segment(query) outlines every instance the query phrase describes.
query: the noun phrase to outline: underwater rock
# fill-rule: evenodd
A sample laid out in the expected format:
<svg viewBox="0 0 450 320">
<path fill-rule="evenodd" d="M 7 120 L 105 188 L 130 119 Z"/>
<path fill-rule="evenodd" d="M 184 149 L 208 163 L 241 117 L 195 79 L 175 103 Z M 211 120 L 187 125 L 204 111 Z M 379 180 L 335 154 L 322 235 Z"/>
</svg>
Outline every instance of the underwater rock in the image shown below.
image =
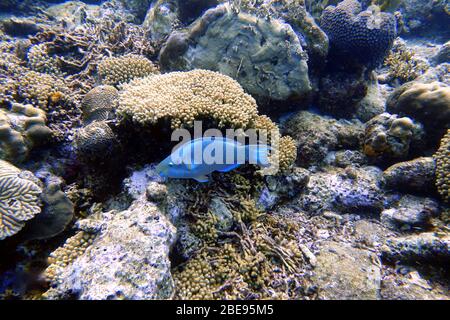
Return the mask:
<svg viewBox="0 0 450 320">
<path fill-rule="evenodd" d="M 50 139 L 52 135 L 52 131 L 46 125 L 46 117 L 45 112 L 30 105 L 25 105 L 13 103 L 8 110 L 4 109 L 0 109 L 0 158 L 15 163 L 20 163 L 27 159 L 28 155 L 33 148 L 46 144 Z"/>
<path fill-rule="evenodd" d="M 283 200 L 291 199 L 298 195 L 304 188 L 308 182 L 310 174 L 308 170 L 298 167 L 294 167 L 291 172 L 282 175 L 270 176 L 271 175 L 265 177 L 265 186 L 262 191 L 257 204 L 262 207 L 264 211 L 272 209 Z"/>
<path fill-rule="evenodd" d="M 63 183 L 62 179 L 53 175 L 45 169 L 35 173 L 37 177 L 43 181 L 43 191 L 40 197 L 43 205 L 42 210 L 36 217 L 27 224 L 24 233 L 24 239 L 28 240 L 43 239 L 51 238 L 59 234 L 66 229 L 68 225 L 72 220 L 74 216 L 74 206 L 73 204 L 61 189 Z"/>
<path fill-rule="evenodd" d="M 405 117 L 401 118 L 387 113 L 383 113 L 373 118 L 365 124 L 364 149 L 364 153 L 369 157 L 378 161 L 391 161 L 394 159 L 406 159 L 412 152 L 410 149 L 420 150 L 423 145 L 424 132 L 422 126 L 414 122 L 409 118 Z"/>
<path fill-rule="evenodd" d="M 137 199 L 147 192 L 149 192 L 148 197 L 154 197 L 151 195 L 155 192 L 147 189 L 151 184 L 159 190 L 159 184 L 164 180 L 159 175 L 156 170 L 156 165 L 148 165 L 141 169 L 133 171 L 129 177 L 125 179 L 123 183 L 124 189 L 133 199 Z M 151 199 L 148 200 L 152 201 Z"/>
<path fill-rule="evenodd" d="M 409 161 L 396 163 L 384 171 L 383 176 L 385 187 L 400 191 L 411 191 L 421 193 L 428 193 L 434 191 L 436 163 L 432 157 L 422 157 Z"/>
<path fill-rule="evenodd" d="M 379 212 L 383 209 L 384 203 L 384 195 L 380 186 L 382 175 L 382 171 L 376 167 L 363 167 L 346 169 L 336 168 L 329 168 L 322 172 L 311 174 L 307 185 L 296 201 L 303 210 L 313 213 L 320 213 L 324 211 L 329 210 L 341 213 L 348 213 L 362 211 L 366 212 L 368 211 Z"/>
<path fill-rule="evenodd" d="M 209 10 L 191 26 L 187 32 L 173 32 L 160 54 L 160 61 L 161 67 L 164 71 L 177 70 L 205 69 L 218 71 L 237 80 L 246 91 L 258 99 L 267 100 L 285 100 L 293 98 L 305 98 L 311 89 L 308 73 L 307 59 L 297 36 L 290 26 L 278 20 L 267 20 L 244 13 L 236 14 L 228 4 L 224 4 Z"/>
<path fill-rule="evenodd" d="M 382 247 L 383 253 L 383 257 L 390 261 L 402 261 L 406 262 L 427 261 L 441 261 L 447 264 L 450 260 L 450 251 L 449 247 L 450 243 L 450 237 L 447 235 L 440 235 L 433 232 L 427 232 L 425 233 L 416 234 L 403 237 L 391 238 L 386 241 L 386 245 Z"/>
<path fill-rule="evenodd" d="M 381 63 L 393 44 L 397 31 L 395 18 L 391 13 L 380 12 L 371 6 L 367 10 L 362 11 L 361 4 L 355 0 L 344 0 L 336 6 L 328 6 L 322 13 L 320 26 L 328 36 L 330 41 L 330 54 L 335 55 L 340 60 L 348 62 L 355 62 L 366 66 L 371 70 Z"/>
<path fill-rule="evenodd" d="M 450 41 L 447 41 L 446 43 L 442 45 L 442 46 L 434 57 L 432 58 L 435 63 L 437 64 L 446 63 L 450 63 Z"/>
<path fill-rule="evenodd" d="M 349 148 L 350 149 L 359 149 L 364 132 L 363 125 L 359 121 L 336 120 L 332 118 L 315 114 L 308 111 L 302 111 L 289 118 L 283 126 L 283 133 L 293 137 L 297 146 L 297 164 L 301 166 L 306 166 L 314 164 L 323 160 L 329 151 L 339 149 Z"/>
<path fill-rule="evenodd" d="M 356 114 L 357 118 L 364 122 L 368 121 L 374 117 L 384 112 L 385 112 L 385 100 L 382 94 L 381 94 L 379 85 L 376 80 L 368 83 L 367 87 L 366 94 L 363 99 L 359 101 L 356 107 Z"/>
<path fill-rule="evenodd" d="M 22 171 L 6 161 L 0 160 L 0 199 L 2 199 L 2 204 L 0 207 L 0 241 L 19 232 L 24 227 L 26 222 L 34 217 L 41 212 L 40 196 L 42 193 L 39 180 L 30 171 Z"/>
<path fill-rule="evenodd" d="M 341 118 L 351 118 L 356 112 L 359 105 L 368 92 L 368 84 L 363 74 L 351 73 L 344 71 L 334 71 L 327 74 L 320 78 L 319 83 L 319 92 L 317 101 L 318 107 L 322 112 Z"/>
<path fill-rule="evenodd" d="M 394 206 L 382 211 L 381 216 L 381 222 L 392 229 L 407 230 L 420 228 L 421 230 L 431 226 L 430 218 L 437 216 L 440 212 L 438 203 L 434 200 L 430 198 L 423 198 L 407 195 L 401 198 Z"/>
<path fill-rule="evenodd" d="M 162 41 L 172 33 L 181 23 L 179 19 L 179 4 L 178 0 L 159 0 L 153 4 L 149 11 L 148 11 L 143 24 L 144 29 L 148 31 L 150 39 L 154 41 Z"/>
<path fill-rule="evenodd" d="M 448 300 L 445 288 L 441 289 L 435 288 L 432 287 L 426 277 L 422 277 L 417 271 L 408 266 L 408 274 L 400 279 L 398 278 L 397 274 L 383 277 L 383 284 L 381 288 L 381 297 L 385 300 Z"/>
<path fill-rule="evenodd" d="M 429 83 L 409 82 L 398 88 L 390 95 L 386 103 L 387 111 L 391 113 L 395 113 L 400 115 L 409 117 L 423 124 L 425 130 L 427 134 L 427 138 L 432 144 L 436 145 L 438 141 L 450 126 L 450 87 L 442 83 L 436 82 Z"/>
<path fill-rule="evenodd" d="M 332 300 L 353 300 L 357 299 L 370 300 L 374 300 L 379 299 L 379 293 L 381 282 L 381 263 L 376 255 L 369 251 L 363 249 L 355 248 L 348 244 L 327 241 L 323 244 L 317 259 L 317 264 L 314 270 L 313 281 L 318 287 L 318 295 L 319 299 Z"/>
<path fill-rule="evenodd" d="M 340 150 L 338 151 L 332 151 L 328 153 L 324 161 L 327 165 L 336 166 L 336 167 L 345 168 L 349 166 L 362 166 L 368 164 L 368 159 L 366 155 L 360 151 L 356 150 Z"/>
<path fill-rule="evenodd" d="M 403 30 L 408 33 L 428 32 L 431 30 L 437 33 L 442 32 L 442 26 L 450 24 L 450 18 L 448 12 L 448 2 L 444 0 L 429 1 L 417 0 L 402 0 L 398 9 L 401 14 L 403 22 Z"/>
<path fill-rule="evenodd" d="M 50 299 L 74 297 L 83 300 L 101 300 L 122 299 L 129 300 L 168 299 L 173 295 L 174 286 L 170 270 L 169 252 L 176 238 L 176 230 L 156 205 L 146 200 L 145 195 L 133 203 L 129 209 L 121 212 L 113 212 L 103 213 L 100 221 L 101 227 L 93 242 L 85 252 L 64 269 L 60 271 L 59 275 L 47 295 Z"/>
<path fill-rule="evenodd" d="M 440 64 L 435 67 L 431 67 L 422 75 L 415 79 L 415 82 L 426 83 L 439 82 L 443 83 L 448 86 L 450 86 L 450 63 L 443 63 L 441 64 Z"/>
<path fill-rule="evenodd" d="M 142 23 L 151 5 L 154 0 L 119 0 L 119 1 L 127 11 L 131 13 L 135 18 L 135 22 L 139 24 Z"/>
<path fill-rule="evenodd" d="M 106 85 L 101 85 L 94 88 L 87 93 L 84 97 L 82 101 L 83 122 L 86 124 L 90 124 L 94 121 L 101 121 L 113 119 L 115 110 L 118 104 L 119 93 L 117 89 L 112 86 Z"/>
<path fill-rule="evenodd" d="M 279 19 L 288 23 L 299 36 L 303 49 L 308 53 L 308 66 L 313 74 L 314 73 L 321 70 L 325 65 L 329 47 L 328 38 L 324 31 L 318 26 L 314 19 L 306 9 L 305 1 L 301 0 L 279 0 L 275 2 L 270 0 L 263 0 L 261 1 L 240 1 L 240 8 L 236 8 L 236 10 L 247 12 L 269 20 L 274 19 Z"/>
<path fill-rule="evenodd" d="M 43 30 L 43 27 L 34 21 L 30 19 L 20 18 L 12 17 L 14 18 L 5 19 L 0 21 L 0 25 L 6 34 L 12 37 L 26 37 L 35 35 L 39 32 Z"/>
<path fill-rule="evenodd" d="M 64 1 L 66 2 L 54 4 L 49 7 L 45 9 L 46 14 L 53 19 L 63 24 L 67 30 L 72 30 L 80 26 L 88 21 L 88 20 L 98 18 L 101 14 L 100 6 L 93 4 L 88 4 L 82 1 Z"/>
</svg>

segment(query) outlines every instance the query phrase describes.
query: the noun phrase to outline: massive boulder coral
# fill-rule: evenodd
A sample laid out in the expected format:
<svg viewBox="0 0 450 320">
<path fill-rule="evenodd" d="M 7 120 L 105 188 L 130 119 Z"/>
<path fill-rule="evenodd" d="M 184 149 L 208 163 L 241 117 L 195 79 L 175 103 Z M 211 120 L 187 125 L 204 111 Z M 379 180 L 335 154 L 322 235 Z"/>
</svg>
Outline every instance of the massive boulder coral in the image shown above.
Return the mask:
<svg viewBox="0 0 450 320">
<path fill-rule="evenodd" d="M 393 159 L 402 159 L 406 158 L 415 150 L 419 150 L 423 145 L 424 132 L 422 126 L 418 124 L 406 117 L 400 118 L 396 115 L 392 115 L 388 113 L 383 113 L 373 118 L 365 124 L 365 132 L 363 149 L 365 154 L 370 157 L 377 160 L 391 161 Z"/>
<path fill-rule="evenodd" d="M 26 222 L 41 212 L 40 203 L 39 198 L 42 192 L 37 178 L 30 172 L 26 171 L 22 171 L 6 161 L 0 160 L 0 241 L 19 232 L 24 227 Z"/>
<path fill-rule="evenodd" d="M 117 140 L 115 135 L 106 122 L 102 121 L 96 121 L 77 130 L 74 141 L 76 152 L 80 158 L 88 160 L 88 159 L 92 160 L 102 158 L 108 158 L 117 146 Z"/>
<path fill-rule="evenodd" d="M 118 103 L 119 94 L 118 90 L 114 87 L 109 85 L 100 85 L 89 91 L 84 97 L 82 101 L 82 116 L 84 124 L 88 124 L 94 121 L 101 121 L 108 120 L 112 118 Z"/>
<path fill-rule="evenodd" d="M 104 85 L 118 85 L 130 82 L 133 79 L 146 77 L 146 76 L 159 73 L 157 67 L 149 60 L 143 56 L 130 54 L 120 57 L 109 57 L 102 60 L 98 66 L 98 71 Z"/>
<path fill-rule="evenodd" d="M 84 226 L 91 234 L 97 232 L 94 238 L 86 234 L 87 230 L 78 234 L 70 244 L 66 244 L 65 248 L 53 254 L 52 264 L 46 271 L 47 278 L 51 281 L 52 288 L 44 295 L 49 299 L 53 299 L 73 297 L 84 300 L 129 299 L 167 299 L 171 297 L 174 289 L 174 285 L 170 271 L 169 251 L 176 238 L 176 230 L 155 204 L 147 201 L 144 196 L 135 201 L 127 211 L 102 213 L 101 218 L 93 222 L 87 221 Z M 80 242 L 84 245 L 78 250 L 76 244 Z M 72 262 L 67 265 L 66 261 Z"/>
<path fill-rule="evenodd" d="M 450 203 L 450 156 L 450 130 L 448 130 L 445 136 L 442 138 L 440 147 L 434 156 L 436 163 L 436 185 L 441 196 L 444 201 Z"/>
<path fill-rule="evenodd" d="M 179 70 L 206 69 L 220 72 L 237 80 L 247 92 L 259 99 L 266 100 L 284 100 L 292 98 L 303 98 L 310 92 L 311 88 L 308 76 L 308 68 L 305 55 L 299 39 L 290 26 L 278 20 L 268 20 L 244 13 L 235 13 L 229 4 L 224 4 L 209 10 L 196 21 L 188 31 L 172 33 L 160 55 L 160 63 L 163 70 Z M 218 32 L 221 36 L 217 37 Z"/>
<path fill-rule="evenodd" d="M 334 54 L 345 61 L 356 62 L 366 66 L 372 69 L 382 62 L 392 46 L 397 33 L 395 17 L 392 14 L 381 12 L 373 7 L 363 11 L 360 3 L 355 0 L 344 0 L 336 6 L 328 6 L 322 13 L 320 26 L 328 36 L 330 41 L 330 53 Z"/>
<path fill-rule="evenodd" d="M 45 112 L 30 105 L 25 105 L 12 103 L 10 110 L 0 109 L 0 159 L 8 160 L 14 163 L 19 163 L 25 160 L 32 148 L 44 144 L 50 139 L 52 132 L 46 125 L 46 117 Z"/>
<path fill-rule="evenodd" d="M 415 82 L 409 82 L 398 88 L 390 95 L 386 103 L 388 112 L 403 115 L 414 119 L 423 124 L 428 136 L 427 138 L 435 144 L 450 126 L 450 87 L 440 82 L 425 83 Z"/>
</svg>

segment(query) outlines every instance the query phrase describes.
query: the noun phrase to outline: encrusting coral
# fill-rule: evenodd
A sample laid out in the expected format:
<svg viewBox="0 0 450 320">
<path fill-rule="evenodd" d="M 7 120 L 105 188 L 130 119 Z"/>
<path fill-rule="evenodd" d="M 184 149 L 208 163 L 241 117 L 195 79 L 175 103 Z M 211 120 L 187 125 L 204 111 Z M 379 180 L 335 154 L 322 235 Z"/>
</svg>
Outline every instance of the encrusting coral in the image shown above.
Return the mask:
<svg viewBox="0 0 450 320">
<path fill-rule="evenodd" d="M 109 57 L 102 60 L 98 66 L 98 71 L 103 84 L 112 85 L 118 85 L 130 82 L 131 80 L 148 76 L 152 74 L 158 74 L 159 72 L 157 67 L 149 60 L 143 56 L 131 54 L 125 56 L 115 57 Z"/>
<path fill-rule="evenodd" d="M 372 69 L 382 62 L 384 58 L 392 46 L 396 35 L 396 22 L 395 17 L 391 14 L 383 12 L 379 12 L 376 7 L 369 7 L 367 10 L 363 11 L 360 3 L 355 0 L 344 0 L 336 6 L 328 6 L 323 12 L 321 18 L 321 26 L 328 36 L 330 41 L 330 51 L 346 60 L 352 60 L 360 63 Z"/>
<path fill-rule="evenodd" d="M 388 113 L 383 113 L 373 118 L 366 123 L 365 135 L 364 140 L 364 145 L 363 149 L 365 154 L 370 157 L 387 159 L 407 157 L 410 151 L 411 146 L 419 141 L 423 138 L 423 130 L 421 126 L 406 117 L 400 118 L 395 115 L 392 115 Z"/>
<path fill-rule="evenodd" d="M 39 197 L 42 191 L 38 184 L 38 179 L 30 172 L 26 171 L 22 171 L 6 161 L 0 160 L 0 241 L 19 232 L 24 227 L 26 222 L 41 212 Z"/>
<path fill-rule="evenodd" d="M 449 129 L 443 138 L 442 138 L 440 147 L 434 156 L 436 163 L 436 185 L 440 194 L 444 201 L 450 203 L 450 149 L 450 131 Z"/>
</svg>

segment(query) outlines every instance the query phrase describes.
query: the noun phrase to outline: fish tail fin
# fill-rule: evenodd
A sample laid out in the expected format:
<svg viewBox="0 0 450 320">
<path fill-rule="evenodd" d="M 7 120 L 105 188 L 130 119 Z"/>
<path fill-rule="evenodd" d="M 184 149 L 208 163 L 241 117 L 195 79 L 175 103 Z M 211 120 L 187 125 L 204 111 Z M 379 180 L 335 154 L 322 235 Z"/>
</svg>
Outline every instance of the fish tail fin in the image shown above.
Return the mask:
<svg viewBox="0 0 450 320">
<path fill-rule="evenodd" d="M 255 164 L 261 166 L 266 167 L 270 166 L 269 158 L 270 152 L 272 149 L 270 146 L 266 145 L 261 145 L 257 144 L 259 145 L 249 145 L 245 146 L 246 150 L 247 157 L 247 161 L 251 164 Z"/>
</svg>

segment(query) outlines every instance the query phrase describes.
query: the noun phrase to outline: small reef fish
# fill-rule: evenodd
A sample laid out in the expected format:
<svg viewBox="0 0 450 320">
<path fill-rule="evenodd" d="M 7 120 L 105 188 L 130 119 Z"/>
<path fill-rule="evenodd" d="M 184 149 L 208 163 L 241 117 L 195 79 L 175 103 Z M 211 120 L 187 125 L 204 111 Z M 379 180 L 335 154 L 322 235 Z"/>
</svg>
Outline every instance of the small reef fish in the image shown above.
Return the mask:
<svg viewBox="0 0 450 320">
<path fill-rule="evenodd" d="M 204 137 L 189 141 L 181 146 L 159 164 L 156 168 L 157 171 L 162 177 L 184 179 L 194 179 L 199 182 L 206 182 L 209 180 L 207 175 L 215 171 L 222 172 L 230 172 L 246 162 L 266 167 L 270 165 L 268 158 L 271 147 L 265 144 L 251 145 L 244 145 L 234 140 L 220 137 Z"/>
</svg>

